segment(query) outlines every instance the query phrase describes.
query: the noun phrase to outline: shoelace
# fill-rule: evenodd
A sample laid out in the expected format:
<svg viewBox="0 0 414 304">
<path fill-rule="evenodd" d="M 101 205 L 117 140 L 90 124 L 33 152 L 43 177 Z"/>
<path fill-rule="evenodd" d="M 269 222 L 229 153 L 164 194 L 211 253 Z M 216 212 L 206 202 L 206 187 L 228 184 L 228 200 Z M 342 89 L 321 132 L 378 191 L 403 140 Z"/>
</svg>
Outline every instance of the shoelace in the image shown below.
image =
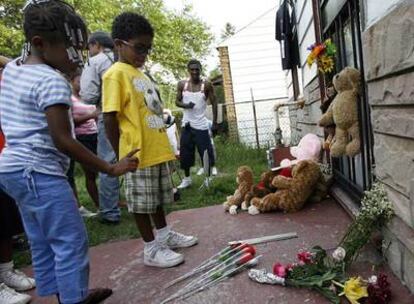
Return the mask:
<svg viewBox="0 0 414 304">
<path fill-rule="evenodd" d="M 14 269 L 5 273 L 5 277 L 13 282 L 13 284 L 20 281 L 24 280 L 28 283 L 30 282 L 29 278 L 23 273 L 21 271 Z"/>
<path fill-rule="evenodd" d="M 168 248 L 168 247 L 163 246 L 159 249 L 162 255 L 168 258 L 168 257 L 172 257 L 176 255 L 173 251 Z"/>
<path fill-rule="evenodd" d="M 175 241 L 183 241 L 187 240 L 188 237 L 180 233 L 176 232 L 171 232 L 171 239 Z"/>
<path fill-rule="evenodd" d="M 168 246 L 163 245 L 163 244 L 158 243 L 156 244 L 155 244 L 153 249 L 152 250 L 150 254 L 151 258 L 155 258 L 155 254 L 156 256 L 157 252 L 159 252 L 165 257 L 172 257 L 174 254 L 174 252 L 169 249 Z"/>
</svg>

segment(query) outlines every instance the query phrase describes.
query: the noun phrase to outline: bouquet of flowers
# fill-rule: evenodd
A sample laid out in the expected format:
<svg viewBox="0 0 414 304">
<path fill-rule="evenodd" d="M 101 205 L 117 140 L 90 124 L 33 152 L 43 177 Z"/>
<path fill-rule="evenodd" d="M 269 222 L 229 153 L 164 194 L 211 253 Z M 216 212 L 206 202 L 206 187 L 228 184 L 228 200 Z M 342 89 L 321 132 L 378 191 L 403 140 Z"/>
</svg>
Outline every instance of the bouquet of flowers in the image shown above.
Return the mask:
<svg viewBox="0 0 414 304">
<path fill-rule="evenodd" d="M 278 277 L 282 277 L 285 285 L 295 287 L 307 288 L 315 290 L 323 295 L 333 303 L 338 304 L 340 303 L 340 296 L 335 293 L 335 289 L 333 286 L 333 281 L 342 282 L 345 278 L 345 269 L 343 261 L 346 254 L 339 252 L 344 249 L 337 249 L 329 256 L 325 250 L 318 246 L 317 246 L 308 251 L 301 251 L 297 254 L 298 262 L 284 266 L 280 263 L 276 263 L 273 268 L 273 274 Z"/>
<path fill-rule="evenodd" d="M 343 247 L 347 253 L 345 260 L 348 267 L 356 257 L 359 251 L 369 240 L 373 231 L 383 226 L 391 219 L 394 214 L 393 208 L 391 202 L 388 200 L 386 192 L 383 186 L 378 183 L 374 183 L 370 191 L 366 191 L 362 200 L 360 210 L 355 220 L 348 229 L 339 246 Z"/>
<path fill-rule="evenodd" d="M 357 277 L 346 278 L 345 273 L 345 261 L 346 251 L 339 246 L 332 254 L 328 255 L 326 251 L 320 247 L 315 247 L 310 251 L 302 251 L 298 253 L 298 263 L 283 265 L 278 262 L 273 265 L 273 273 L 269 273 L 264 269 L 251 269 L 248 276 L 253 280 L 262 283 L 312 289 L 320 293 L 324 296 L 332 303 L 337 304 L 341 303 L 340 298 L 344 296 L 352 304 L 388 304 L 391 299 L 391 294 L 390 285 L 385 274 L 381 274 L 378 276 L 372 276 L 367 280 Z"/>
<path fill-rule="evenodd" d="M 370 191 L 366 191 L 361 203 L 361 209 L 355 220 L 348 229 L 338 247 L 329 255 L 326 250 L 318 246 L 313 247 L 310 251 L 302 251 L 297 254 L 298 262 L 291 264 L 283 265 L 278 262 L 273 267 L 273 273 L 267 273 L 265 269 L 253 269 L 249 271 L 249 278 L 260 283 L 265 283 L 308 288 L 318 291 L 333 303 L 340 304 L 340 296 L 345 296 L 351 304 L 385 304 L 389 303 L 391 296 L 390 286 L 385 275 L 381 274 L 377 277 L 373 276 L 367 282 L 357 277 L 346 279 L 345 270 L 355 259 L 359 251 L 369 240 L 374 229 L 382 227 L 394 216 L 392 205 L 388 199 L 384 188 L 379 183 L 375 183 Z M 338 287 L 343 288 L 338 293 Z M 361 298 L 365 302 L 358 302 Z"/>
<path fill-rule="evenodd" d="M 335 44 L 330 39 L 326 39 L 323 43 L 317 43 L 313 44 L 307 48 L 310 52 L 307 58 L 307 63 L 309 67 L 313 65 L 314 62 L 317 62 L 318 68 L 322 73 L 328 73 L 333 71 L 334 65 L 334 57 L 336 53 L 336 48 Z"/>
</svg>

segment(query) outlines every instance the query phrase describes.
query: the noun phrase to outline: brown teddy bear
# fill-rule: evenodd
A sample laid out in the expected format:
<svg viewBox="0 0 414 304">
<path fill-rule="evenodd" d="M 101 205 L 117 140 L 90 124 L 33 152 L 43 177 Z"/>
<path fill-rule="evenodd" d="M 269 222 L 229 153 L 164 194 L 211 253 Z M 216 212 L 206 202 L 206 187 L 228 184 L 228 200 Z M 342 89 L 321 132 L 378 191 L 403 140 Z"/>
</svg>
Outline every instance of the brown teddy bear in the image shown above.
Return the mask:
<svg viewBox="0 0 414 304">
<path fill-rule="evenodd" d="M 236 181 L 238 186 L 233 195 L 227 197 L 227 201 L 223 203 L 223 205 L 226 211 L 228 210 L 230 214 L 234 215 L 237 214 L 237 210 L 241 205 L 244 201 L 246 194 L 252 190 L 253 184 L 253 173 L 250 167 L 246 166 L 242 166 L 238 168 L 237 173 Z"/>
<path fill-rule="evenodd" d="M 250 203 L 253 198 L 262 198 L 271 193 L 276 192 L 277 188 L 272 185 L 272 181 L 274 177 L 279 175 L 287 177 L 291 177 L 291 168 L 289 167 L 281 170 L 275 171 L 270 170 L 266 171 L 261 174 L 261 178 L 258 184 L 253 186 L 252 190 L 247 193 L 245 197 L 244 201 L 241 205 L 241 210 L 248 210 Z"/>
<path fill-rule="evenodd" d="M 281 176 L 275 177 L 272 182 L 273 186 L 279 189 L 275 193 L 269 194 L 262 199 L 254 198 L 251 202 L 252 205 L 249 208 L 249 214 L 254 215 L 264 212 L 279 210 L 286 212 L 294 212 L 300 210 L 314 191 L 316 185 L 320 179 L 322 174 L 318 163 L 312 160 L 302 160 L 295 165 L 292 170 L 292 178 L 288 178 Z"/>
<path fill-rule="evenodd" d="M 241 206 L 242 211 L 243 210 L 247 210 L 250 204 L 251 199 L 255 197 L 262 198 L 268 194 L 276 191 L 276 188 L 273 187 L 272 182 L 273 178 L 278 175 L 278 172 L 269 170 L 262 173 L 261 176 L 259 183 L 253 186 L 252 190 L 248 192 L 245 196 L 244 201 Z"/>
<path fill-rule="evenodd" d="M 334 87 L 337 93 L 336 96 L 325 114 L 323 114 L 319 122 L 319 125 L 325 127 L 334 124 L 336 125 L 335 132 L 335 140 L 332 145 L 330 151 L 332 157 L 338 157 L 345 154 L 351 157 L 357 155 L 360 151 L 360 146 L 358 110 L 358 106 L 360 83 L 360 73 L 357 69 L 349 67 L 345 67 L 342 71 L 334 76 L 333 81 Z M 350 135 L 351 140 L 348 139 Z"/>
</svg>

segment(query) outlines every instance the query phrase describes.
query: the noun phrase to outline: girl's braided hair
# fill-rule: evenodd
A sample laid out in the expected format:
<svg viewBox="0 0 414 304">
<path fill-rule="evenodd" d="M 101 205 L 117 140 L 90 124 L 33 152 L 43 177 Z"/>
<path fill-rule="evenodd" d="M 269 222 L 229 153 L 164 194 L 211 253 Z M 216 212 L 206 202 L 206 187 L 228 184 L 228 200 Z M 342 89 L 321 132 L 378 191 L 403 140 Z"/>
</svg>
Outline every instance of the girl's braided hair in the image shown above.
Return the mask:
<svg viewBox="0 0 414 304">
<path fill-rule="evenodd" d="M 24 23 L 23 27 L 26 40 L 23 57 L 29 55 L 31 47 L 30 42 L 33 37 L 37 35 L 41 36 L 48 41 L 52 43 L 58 43 L 62 42 L 66 45 L 69 59 L 75 62 L 83 62 L 80 50 L 85 48 L 87 44 L 87 28 L 85 23 L 81 17 L 75 12 L 74 8 L 64 1 L 58 0 L 29 0 L 23 8 L 24 18 Z"/>
</svg>

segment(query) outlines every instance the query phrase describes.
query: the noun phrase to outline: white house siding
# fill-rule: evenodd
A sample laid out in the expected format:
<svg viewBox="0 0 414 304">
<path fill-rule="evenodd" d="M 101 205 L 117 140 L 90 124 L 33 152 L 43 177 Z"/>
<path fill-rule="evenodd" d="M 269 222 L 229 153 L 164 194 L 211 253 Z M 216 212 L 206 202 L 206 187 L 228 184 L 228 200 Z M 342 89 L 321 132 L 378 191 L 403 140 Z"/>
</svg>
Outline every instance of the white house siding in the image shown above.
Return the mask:
<svg viewBox="0 0 414 304">
<path fill-rule="evenodd" d="M 316 77 L 317 73 L 316 65 L 313 65 L 310 69 L 306 64 L 306 59 L 309 52 L 307 49 L 311 44 L 315 43 L 315 33 L 313 20 L 312 5 L 312 0 L 300 0 L 296 2 L 295 8 L 295 12 L 297 20 L 297 24 L 299 49 L 300 56 L 301 70 L 301 86 L 304 88 Z"/>
<path fill-rule="evenodd" d="M 291 123 L 292 141 L 293 144 L 297 143 L 305 134 L 310 133 L 317 134 L 322 140 L 323 136 L 323 130 L 317 126 L 317 122 L 321 116 L 321 112 L 319 108 L 320 104 L 319 82 L 318 81 L 316 64 L 310 68 L 307 66 L 306 59 L 309 53 L 307 49 L 311 44 L 315 43 L 315 31 L 313 19 L 312 4 L 312 0 L 299 0 L 295 2 L 295 11 L 297 22 L 298 38 L 300 57 L 300 67 L 298 70 L 300 93 L 305 99 L 305 107 L 296 111 L 291 111 L 290 116 Z M 291 81 L 291 73 L 287 74 L 288 81 Z M 293 94 L 291 86 L 289 88 L 289 95 Z"/>
<path fill-rule="evenodd" d="M 257 101 L 256 105 L 259 139 L 261 145 L 265 146 L 273 144 L 274 140 L 273 133 L 275 129 L 275 121 L 274 117 L 273 106 L 278 102 L 287 100 L 287 88 L 285 74 L 281 67 L 281 59 L 279 42 L 275 40 L 275 18 L 277 7 L 274 7 L 263 14 L 228 39 L 222 42 L 220 46 L 227 46 L 229 55 L 234 98 L 236 106 L 237 120 L 240 140 L 245 143 L 251 145 L 255 145 L 255 136 L 252 103 L 246 103 L 252 100 L 252 91 L 255 100 Z M 290 129 L 288 115 L 281 119 L 282 130 L 286 139 L 290 138 Z M 268 100 L 263 102 L 260 100 Z"/>
</svg>

